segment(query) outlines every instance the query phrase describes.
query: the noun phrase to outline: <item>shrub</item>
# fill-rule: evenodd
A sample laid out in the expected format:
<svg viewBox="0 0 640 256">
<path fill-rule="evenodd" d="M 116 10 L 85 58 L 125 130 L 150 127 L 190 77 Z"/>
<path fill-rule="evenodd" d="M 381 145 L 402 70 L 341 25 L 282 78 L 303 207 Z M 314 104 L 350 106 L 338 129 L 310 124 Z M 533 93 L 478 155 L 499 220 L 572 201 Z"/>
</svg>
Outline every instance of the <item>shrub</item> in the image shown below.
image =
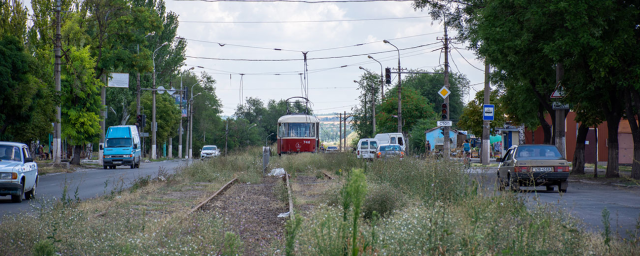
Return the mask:
<svg viewBox="0 0 640 256">
<path fill-rule="evenodd" d="M 364 218 L 369 219 L 373 218 L 373 213 L 376 212 L 382 217 L 387 217 L 395 210 L 402 205 L 404 198 L 401 192 L 395 189 L 387 184 L 376 184 L 371 186 L 363 205 L 363 210 Z"/>
</svg>

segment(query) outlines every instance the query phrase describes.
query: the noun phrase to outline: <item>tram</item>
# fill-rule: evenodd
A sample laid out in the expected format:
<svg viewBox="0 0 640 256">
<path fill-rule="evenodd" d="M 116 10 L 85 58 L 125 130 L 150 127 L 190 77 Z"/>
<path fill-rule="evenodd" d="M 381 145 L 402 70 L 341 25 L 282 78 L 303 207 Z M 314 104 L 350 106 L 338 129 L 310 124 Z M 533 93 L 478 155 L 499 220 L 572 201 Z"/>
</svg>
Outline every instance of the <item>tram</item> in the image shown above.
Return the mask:
<svg viewBox="0 0 640 256">
<path fill-rule="evenodd" d="M 301 97 L 293 97 L 286 100 L 287 104 L 287 114 L 279 118 L 278 121 L 277 143 L 278 155 L 285 154 L 309 152 L 314 153 L 319 149 L 319 120 L 317 117 L 310 115 L 309 108 L 309 102 L 307 98 Z M 291 103 L 294 98 L 299 110 L 302 107 L 306 109 L 301 113 L 292 113 L 295 108 Z M 305 100 L 305 106 L 301 106 L 300 105 L 300 99 Z"/>
</svg>

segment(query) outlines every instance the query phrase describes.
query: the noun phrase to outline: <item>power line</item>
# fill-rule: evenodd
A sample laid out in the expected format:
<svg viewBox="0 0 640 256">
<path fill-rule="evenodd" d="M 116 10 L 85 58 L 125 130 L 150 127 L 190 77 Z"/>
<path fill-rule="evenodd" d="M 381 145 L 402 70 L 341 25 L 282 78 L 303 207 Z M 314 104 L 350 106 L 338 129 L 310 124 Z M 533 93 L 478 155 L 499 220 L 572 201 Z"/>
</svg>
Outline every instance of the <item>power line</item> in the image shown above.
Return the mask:
<svg viewBox="0 0 640 256">
<path fill-rule="evenodd" d="M 295 61 L 301 61 L 305 59 L 243 59 L 221 58 L 206 57 L 194 56 L 185 56 L 186 58 L 199 59 L 213 60 L 226 61 L 237 61 L 260 62 L 274 62 Z M 365 56 L 374 54 L 378 54 L 391 52 L 395 52 L 397 50 L 390 50 L 384 51 L 369 53 L 348 55 L 339 56 L 321 57 L 311 58 L 307 58 L 307 60 L 320 60 L 335 59 L 356 57 Z M 401 50 L 405 50 L 419 48 L 429 46 L 440 42 L 435 43 L 421 45 L 400 49 Z"/>
<path fill-rule="evenodd" d="M 246 3 L 253 2 L 263 2 L 267 3 L 276 2 L 301 3 L 307 3 L 311 4 L 320 3 L 355 3 L 378 2 L 412 2 L 415 0 L 174 0 L 172 1 L 185 2 L 241 2 L 239 3 L 248 2 Z"/>
<path fill-rule="evenodd" d="M 482 69 L 476 67 L 472 64 L 458 51 L 457 47 L 453 46 L 451 47 L 454 48 L 459 55 L 462 56 L 463 59 L 470 65 L 476 69 L 483 72 L 486 70 Z"/>
<path fill-rule="evenodd" d="M 399 20 L 412 19 L 429 18 L 429 16 L 416 16 L 412 17 L 398 17 L 376 18 L 352 19 L 325 20 L 314 20 L 280 21 L 198 21 L 182 20 L 179 22 L 188 23 L 214 24 L 272 24 L 295 23 L 313 23 L 336 22 L 346 22 L 369 21 Z"/>
</svg>

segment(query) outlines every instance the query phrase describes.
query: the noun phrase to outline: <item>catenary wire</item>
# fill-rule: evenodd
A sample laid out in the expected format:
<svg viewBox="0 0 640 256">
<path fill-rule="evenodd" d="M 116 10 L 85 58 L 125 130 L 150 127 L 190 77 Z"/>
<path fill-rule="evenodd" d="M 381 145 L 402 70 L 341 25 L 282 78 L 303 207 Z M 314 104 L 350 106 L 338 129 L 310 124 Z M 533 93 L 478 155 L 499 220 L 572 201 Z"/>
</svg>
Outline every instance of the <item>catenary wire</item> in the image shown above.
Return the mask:
<svg viewBox="0 0 640 256">
<path fill-rule="evenodd" d="M 179 21 L 185 23 L 215 24 L 273 24 L 296 23 L 314 23 L 337 22 L 346 22 L 369 21 L 376 21 L 397 20 L 412 19 L 429 18 L 429 16 L 416 16 L 412 17 L 398 17 L 376 18 L 354 19 L 330 20 L 310 20 L 276 21 L 206 21 L 184 20 Z"/>
</svg>

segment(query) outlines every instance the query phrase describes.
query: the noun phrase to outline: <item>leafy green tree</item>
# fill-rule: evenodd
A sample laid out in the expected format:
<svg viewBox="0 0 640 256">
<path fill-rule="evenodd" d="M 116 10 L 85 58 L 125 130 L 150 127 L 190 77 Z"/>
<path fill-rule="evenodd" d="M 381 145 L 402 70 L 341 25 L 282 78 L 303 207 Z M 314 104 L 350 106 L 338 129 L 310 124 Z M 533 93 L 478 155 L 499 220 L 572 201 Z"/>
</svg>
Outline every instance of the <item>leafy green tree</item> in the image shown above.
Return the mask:
<svg viewBox="0 0 640 256">
<path fill-rule="evenodd" d="M 484 92 L 480 91 L 476 93 L 474 100 L 470 101 L 464 109 L 457 126 L 465 130 L 477 136 L 481 136 L 483 129 L 483 114 Z M 490 125 L 492 134 L 495 134 L 496 128 L 504 127 L 505 117 L 504 108 L 498 90 L 493 90 L 490 95 L 490 103 L 494 105 L 494 121 L 491 121 Z"/>
<path fill-rule="evenodd" d="M 39 89 L 30 73 L 30 64 L 33 60 L 25 50 L 21 43 L 16 37 L 9 35 L 5 35 L 0 38 L 0 91 L 3 91 L 0 95 L 0 139 L 11 140 L 16 133 L 17 135 L 23 125 L 30 122 L 33 114 L 36 109 L 36 105 Z M 5 133 L 10 126 L 14 126 L 14 134 L 7 134 Z"/>
<path fill-rule="evenodd" d="M 156 97 L 156 109 L 157 113 L 163 113 L 161 114 L 157 114 L 156 118 L 157 124 L 157 129 L 156 133 L 158 145 L 161 146 L 167 139 L 175 136 L 178 130 L 180 118 L 180 111 L 175 103 L 175 99 L 167 94 L 158 94 Z M 152 112 L 152 97 L 151 92 L 145 91 L 141 97 L 141 114 L 145 114 L 147 118 L 146 126 L 144 127 L 144 131 L 147 132 L 151 131 L 151 124 L 150 119 Z M 136 117 L 132 115 L 129 119 L 128 123 L 133 125 L 136 121 Z M 132 102 L 129 108 L 131 110 L 136 108 L 136 102 Z M 151 140 L 147 140 L 146 145 L 150 147 Z M 195 142 L 195 135 L 194 140 Z"/>
<path fill-rule="evenodd" d="M 380 86 L 380 76 L 376 74 L 367 71 L 363 74 L 362 74 L 358 83 L 358 90 L 362 92 L 359 97 L 359 105 L 352 108 L 353 118 L 352 128 L 356 131 L 358 140 L 361 138 L 372 138 L 376 136 L 373 133 L 373 108 L 372 103 L 375 99 L 375 104 L 380 104 L 380 97 L 381 99 L 379 84 Z"/>
<path fill-rule="evenodd" d="M 403 88 L 411 88 L 419 92 L 419 94 L 427 99 L 427 102 L 432 103 L 432 108 L 435 113 L 440 112 L 441 105 L 444 101 L 441 96 L 437 93 L 442 87 L 444 84 L 444 69 L 433 69 L 434 74 L 412 74 L 403 80 Z M 450 72 L 449 77 L 450 88 L 451 93 L 449 97 L 450 120 L 454 121 L 454 123 L 458 122 L 463 111 L 464 106 L 462 98 L 463 96 L 463 92 L 470 89 L 470 83 L 464 74 Z"/>
<path fill-rule="evenodd" d="M 414 125 L 421 119 L 436 120 L 436 116 L 431 103 L 428 103 L 427 99 L 420 95 L 414 89 L 410 88 L 403 88 L 402 94 L 403 128 L 406 131 L 411 131 Z M 378 113 L 376 117 L 378 133 L 382 133 L 397 132 L 397 117 L 397 104 L 398 100 L 397 95 L 397 87 L 393 87 L 388 93 L 388 95 L 378 108 L 380 112 Z"/>
<path fill-rule="evenodd" d="M 90 56 L 89 47 L 79 48 L 73 46 L 65 49 L 65 58 L 67 65 L 62 70 L 62 105 L 65 106 L 62 110 L 62 135 L 67 138 L 70 144 L 74 146 L 74 157 L 70 163 L 76 164 L 80 164 L 80 154 L 81 146 L 86 143 L 97 142 L 100 131 L 99 120 L 100 122 L 99 112 L 102 108 L 99 91 L 104 86 L 94 75 L 95 59 Z"/>
<path fill-rule="evenodd" d="M 433 128 L 437 126 L 437 121 L 433 119 L 420 119 L 413 127 L 410 132 L 409 144 L 412 151 L 418 153 L 425 152 L 426 148 L 425 149 L 426 139 L 426 131 Z"/>
<path fill-rule="evenodd" d="M 22 43 L 26 37 L 27 27 L 26 23 L 28 18 L 28 10 L 21 1 L 0 0 L 0 37 L 5 36 L 12 36 L 16 38 Z"/>
</svg>

